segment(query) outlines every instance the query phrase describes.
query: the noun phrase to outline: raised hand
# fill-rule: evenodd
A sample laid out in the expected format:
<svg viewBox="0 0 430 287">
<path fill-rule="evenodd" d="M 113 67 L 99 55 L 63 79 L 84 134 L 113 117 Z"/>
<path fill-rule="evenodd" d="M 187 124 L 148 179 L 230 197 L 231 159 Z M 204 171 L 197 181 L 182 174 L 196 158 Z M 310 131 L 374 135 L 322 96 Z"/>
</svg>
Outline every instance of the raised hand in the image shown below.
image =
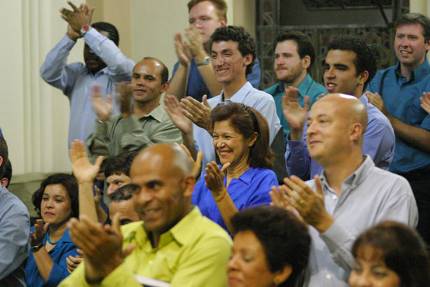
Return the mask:
<svg viewBox="0 0 430 287">
<path fill-rule="evenodd" d="M 75 6 L 72 2 L 69 1 L 67 2 L 71 8 L 71 10 L 64 8 L 63 7 L 60 11 L 61 17 L 67 22 L 68 22 L 71 27 L 74 31 L 80 31 L 83 26 L 86 25 L 90 25 L 91 23 L 92 17 L 94 10 L 93 8 L 89 8 L 89 6 L 85 4 L 81 4 L 79 8 Z"/>
<path fill-rule="evenodd" d="M 91 164 L 89 160 L 87 155 L 85 146 L 83 142 L 79 140 L 74 140 L 71 145 L 70 154 L 71 161 L 72 165 L 72 170 L 74 175 L 79 183 L 92 183 L 96 177 L 100 169 L 101 164 L 103 160 L 103 156 L 98 156 L 96 160 L 95 164 Z"/>
<path fill-rule="evenodd" d="M 123 117 L 127 117 L 131 115 L 132 113 L 132 87 L 130 83 L 128 82 L 120 82 L 116 84 L 116 89 L 117 97 L 116 97 L 121 113 Z"/>
<path fill-rule="evenodd" d="M 324 194 L 321 182 L 318 176 L 314 178 L 316 186 L 316 191 L 313 191 L 306 183 L 296 176 L 292 176 L 289 178 L 284 178 L 284 184 L 285 198 L 289 205 L 291 205 L 300 215 L 306 223 L 312 226 L 322 233 L 328 229 L 332 225 L 333 221 L 332 217 L 325 208 L 324 199 Z"/>
<path fill-rule="evenodd" d="M 184 115 L 189 119 L 195 124 L 200 127 L 205 129 L 210 132 L 210 114 L 211 110 L 209 105 L 207 101 L 207 95 L 204 95 L 202 101 L 203 102 L 199 102 L 193 98 L 188 96 L 188 97 L 181 99 L 180 105 L 181 105 Z"/>
<path fill-rule="evenodd" d="M 91 94 L 92 105 L 93 109 L 96 114 L 98 120 L 105 122 L 109 120 L 112 114 L 113 105 L 112 104 L 112 97 L 110 96 L 105 97 L 101 94 L 99 86 L 95 85 L 92 89 L 92 96 Z"/>
<path fill-rule="evenodd" d="M 182 40 L 182 37 L 180 33 L 176 33 L 175 36 L 175 50 L 180 64 L 184 66 L 188 66 L 191 61 L 192 56 L 191 53 L 189 46 Z"/>
<path fill-rule="evenodd" d="M 67 27 L 67 33 L 66 33 L 69 38 L 74 41 L 77 41 L 81 36 L 80 32 L 78 31 L 73 30 L 71 26 L 69 24 Z"/>
<path fill-rule="evenodd" d="M 284 116 L 288 123 L 290 127 L 291 131 L 291 136 L 290 134 L 292 140 L 300 140 L 303 132 L 304 126 L 309 108 L 309 97 L 307 96 L 304 97 L 304 107 L 301 107 L 298 98 L 298 94 L 299 92 L 297 88 L 291 86 L 286 88 L 285 89 L 285 94 L 282 101 L 283 111 Z"/>
<path fill-rule="evenodd" d="M 185 134 L 189 134 L 192 133 L 192 123 L 184 114 L 182 108 L 177 99 L 174 95 L 171 95 L 167 94 L 164 98 L 164 103 L 165 109 L 167 112 L 170 118 L 175 125 L 181 132 Z"/>
<path fill-rule="evenodd" d="M 225 171 L 230 165 L 230 163 L 228 163 L 224 164 L 220 171 L 217 164 L 215 161 L 212 161 L 207 164 L 205 171 L 206 172 L 205 176 L 205 179 L 206 185 L 211 192 L 215 200 L 215 201 L 219 201 L 223 199 L 227 191 L 224 185 L 224 175 Z"/>
<path fill-rule="evenodd" d="M 294 214 L 302 221 L 303 221 L 303 219 L 297 210 L 289 203 L 287 195 L 287 191 L 286 186 L 282 185 L 280 186 L 273 186 L 271 190 L 270 195 L 272 200 L 271 205 L 286 209 Z"/>
<path fill-rule="evenodd" d="M 192 57 L 196 58 L 197 62 L 198 61 L 204 60 L 202 59 L 207 56 L 203 46 L 203 41 L 201 35 L 198 30 L 194 27 L 190 27 L 185 30 L 185 35 L 187 39 L 188 43 L 188 46 L 191 53 Z"/>
<path fill-rule="evenodd" d="M 421 103 L 421 107 L 428 113 L 430 113 L 430 92 L 424 92 L 421 98 L 420 99 Z"/>
<path fill-rule="evenodd" d="M 125 249 L 122 248 L 123 238 L 120 229 L 119 214 L 115 214 L 112 225 L 103 225 L 99 223 L 93 222 L 86 216 L 82 216 L 79 221 L 76 219 L 71 219 L 69 225 L 71 237 L 73 241 L 82 251 L 84 255 L 85 269 L 85 274 L 87 281 L 96 282 L 100 281 L 118 267 L 131 252 L 133 250 L 133 246 L 129 246 Z"/>
</svg>

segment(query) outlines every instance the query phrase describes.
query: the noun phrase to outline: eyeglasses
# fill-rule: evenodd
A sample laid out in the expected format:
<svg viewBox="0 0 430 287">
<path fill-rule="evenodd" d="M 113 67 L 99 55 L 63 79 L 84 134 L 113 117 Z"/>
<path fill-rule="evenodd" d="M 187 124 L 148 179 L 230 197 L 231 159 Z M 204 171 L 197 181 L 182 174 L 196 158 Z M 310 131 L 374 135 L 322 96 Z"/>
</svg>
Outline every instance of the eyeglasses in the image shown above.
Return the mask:
<svg viewBox="0 0 430 287">
<path fill-rule="evenodd" d="M 132 196 L 132 195 L 140 190 L 140 186 L 136 184 L 131 183 L 122 186 L 116 190 L 109 196 L 112 202 L 113 201 L 120 201 L 129 200 Z"/>
</svg>

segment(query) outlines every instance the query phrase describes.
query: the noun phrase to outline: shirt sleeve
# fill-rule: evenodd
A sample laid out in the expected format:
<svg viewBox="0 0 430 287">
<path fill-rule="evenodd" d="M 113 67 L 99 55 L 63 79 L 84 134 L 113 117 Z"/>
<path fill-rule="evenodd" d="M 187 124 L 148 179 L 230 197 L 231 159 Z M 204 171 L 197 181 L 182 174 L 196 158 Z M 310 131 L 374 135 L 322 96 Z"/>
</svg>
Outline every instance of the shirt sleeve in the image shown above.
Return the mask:
<svg viewBox="0 0 430 287">
<path fill-rule="evenodd" d="M 71 40 L 66 34 L 60 41 L 47 55 L 40 69 L 40 73 L 43 80 L 49 84 L 63 91 L 65 95 L 69 96 L 79 73 L 83 68 L 83 64 L 77 63 L 67 65 L 67 58 L 71 50 L 75 44 L 75 41 Z"/>
<path fill-rule="evenodd" d="M 258 59 L 255 59 L 255 61 L 251 71 L 247 76 L 247 79 L 251 84 L 254 88 L 259 89 L 261 78 L 261 72 L 260 63 Z"/>
<path fill-rule="evenodd" d="M 272 186 L 276 186 L 279 184 L 275 174 L 270 170 L 266 170 L 263 174 L 263 171 L 260 178 L 258 181 L 252 181 L 252 185 L 255 189 L 255 191 L 248 200 L 246 204 L 246 208 L 247 207 L 262 205 L 267 205 L 271 203 L 270 193 Z"/>
<path fill-rule="evenodd" d="M 268 96 L 263 98 L 256 104 L 255 109 L 260 112 L 267 121 L 269 128 L 269 132 L 270 140 L 269 138 L 270 145 L 271 145 L 277 133 L 281 128 L 280 121 L 276 112 L 276 106 L 272 96 L 265 94 Z"/>
<path fill-rule="evenodd" d="M 53 262 L 53 266 L 49 275 L 48 279 L 45 284 L 46 287 L 53 287 L 57 286 L 60 282 L 70 274 L 67 269 L 67 263 L 66 258 L 69 256 L 75 256 L 78 254 L 75 247 L 63 254 L 58 262 L 58 263 Z"/>
<path fill-rule="evenodd" d="M 184 286 L 193 287 L 207 286 L 216 287 L 227 286 L 226 270 L 225 267 L 226 266 L 230 255 L 231 245 L 227 239 L 222 237 L 213 237 L 204 240 L 204 242 L 201 242 L 194 248 L 190 252 L 187 256 L 182 256 L 183 260 L 178 265 L 178 269 L 171 282 L 171 287 L 180 287 Z"/>
<path fill-rule="evenodd" d="M 365 132 L 364 136 L 363 153 L 369 155 L 375 163 L 375 165 L 381 168 L 388 169 L 389 165 L 394 157 L 394 153 L 395 137 L 394 132 L 391 126 L 388 121 L 385 122 L 378 118 L 374 118 L 368 125 Z"/>
<path fill-rule="evenodd" d="M 0 213 L 0 280 L 7 276 L 20 266 L 27 256 L 27 251 L 30 228 L 29 225 L 29 218 L 28 213 L 14 205 L 9 205 L 5 211 Z M 9 192 L 7 191 L 0 191 L 1 192 Z"/>
<path fill-rule="evenodd" d="M 91 28 L 84 36 L 85 42 L 97 56 L 99 56 L 106 64 L 111 75 L 115 81 L 122 81 L 129 80 L 131 76 L 134 65 L 134 63 L 131 59 L 127 58 L 115 44 L 115 43 L 108 38 L 101 34 L 95 29 Z"/>
<path fill-rule="evenodd" d="M 95 157 L 100 155 L 105 156 L 109 156 L 109 150 L 110 140 L 108 136 L 108 132 L 109 128 L 112 124 L 108 122 L 102 122 L 96 121 L 95 128 L 94 132 L 90 135 L 86 141 L 87 146 L 91 157 Z"/>
</svg>

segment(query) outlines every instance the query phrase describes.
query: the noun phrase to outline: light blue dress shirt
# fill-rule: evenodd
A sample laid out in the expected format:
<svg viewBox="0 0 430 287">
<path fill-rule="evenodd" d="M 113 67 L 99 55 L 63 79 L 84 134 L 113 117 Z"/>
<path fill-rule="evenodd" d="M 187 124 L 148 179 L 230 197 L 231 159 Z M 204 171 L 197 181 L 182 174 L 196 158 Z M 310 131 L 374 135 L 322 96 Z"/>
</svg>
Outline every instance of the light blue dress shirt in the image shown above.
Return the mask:
<svg viewBox="0 0 430 287">
<path fill-rule="evenodd" d="M 69 144 L 75 139 L 85 140 L 94 130 L 94 123 L 96 119 L 96 115 L 92 108 L 91 97 L 91 90 L 94 85 L 100 86 L 102 95 L 115 95 L 115 83 L 130 80 L 134 62 L 126 57 L 112 41 L 92 28 L 84 36 L 85 42 L 97 56 L 99 56 L 108 66 L 94 74 L 90 73 L 83 63 L 78 63 L 66 64 L 68 54 L 76 43 L 66 35 L 60 41 L 47 55 L 45 60 L 40 69 L 41 77 L 49 84 L 63 91 L 70 101 L 70 112 L 69 133 L 68 140 Z M 113 101 L 114 107 L 114 114 L 118 113 L 119 109 L 115 101 Z"/>
</svg>

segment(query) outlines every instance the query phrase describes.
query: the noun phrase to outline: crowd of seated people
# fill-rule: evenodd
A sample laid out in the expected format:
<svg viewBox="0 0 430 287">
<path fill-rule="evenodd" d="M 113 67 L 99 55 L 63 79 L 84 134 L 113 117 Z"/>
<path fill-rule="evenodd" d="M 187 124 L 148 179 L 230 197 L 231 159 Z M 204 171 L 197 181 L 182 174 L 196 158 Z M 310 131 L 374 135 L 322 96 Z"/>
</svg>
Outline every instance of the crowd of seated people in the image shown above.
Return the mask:
<svg viewBox="0 0 430 287">
<path fill-rule="evenodd" d="M 184 32 L 175 34 L 174 47 L 178 58 L 169 81 L 169 70 L 162 60 L 148 56 L 134 63 L 118 48 L 119 34 L 114 25 L 104 22 L 91 23 L 94 10 L 86 4 L 64 8 L 59 12 L 68 25 L 65 36 L 48 54 L 41 68 L 41 76 L 49 84 L 60 89 L 70 99 L 71 111 L 69 138 L 71 173 L 56 173 L 44 179 L 32 199 L 37 216 L 30 219 L 28 209 L 8 188 L 13 181 L 5 131 L 0 132 L 0 286 L 207 286 L 254 287 L 291 286 L 343 286 L 422 287 L 430 285 L 430 66 L 426 56 L 430 46 L 430 19 L 418 13 L 403 14 L 394 25 L 394 51 L 398 62 L 394 66 L 377 71 L 376 59 L 365 38 L 335 35 L 328 43 L 322 67 L 323 84 L 312 78 L 308 71 L 315 61 L 315 52 L 309 37 L 295 30 L 279 33 L 273 46 L 275 83 L 265 91 L 259 90 L 260 69 L 253 38 L 243 27 L 227 26 L 227 3 L 223 0 L 190 0 L 188 4 L 189 26 Z M 85 42 L 84 63 L 66 64 L 68 53 L 81 37 Z"/>
</svg>

